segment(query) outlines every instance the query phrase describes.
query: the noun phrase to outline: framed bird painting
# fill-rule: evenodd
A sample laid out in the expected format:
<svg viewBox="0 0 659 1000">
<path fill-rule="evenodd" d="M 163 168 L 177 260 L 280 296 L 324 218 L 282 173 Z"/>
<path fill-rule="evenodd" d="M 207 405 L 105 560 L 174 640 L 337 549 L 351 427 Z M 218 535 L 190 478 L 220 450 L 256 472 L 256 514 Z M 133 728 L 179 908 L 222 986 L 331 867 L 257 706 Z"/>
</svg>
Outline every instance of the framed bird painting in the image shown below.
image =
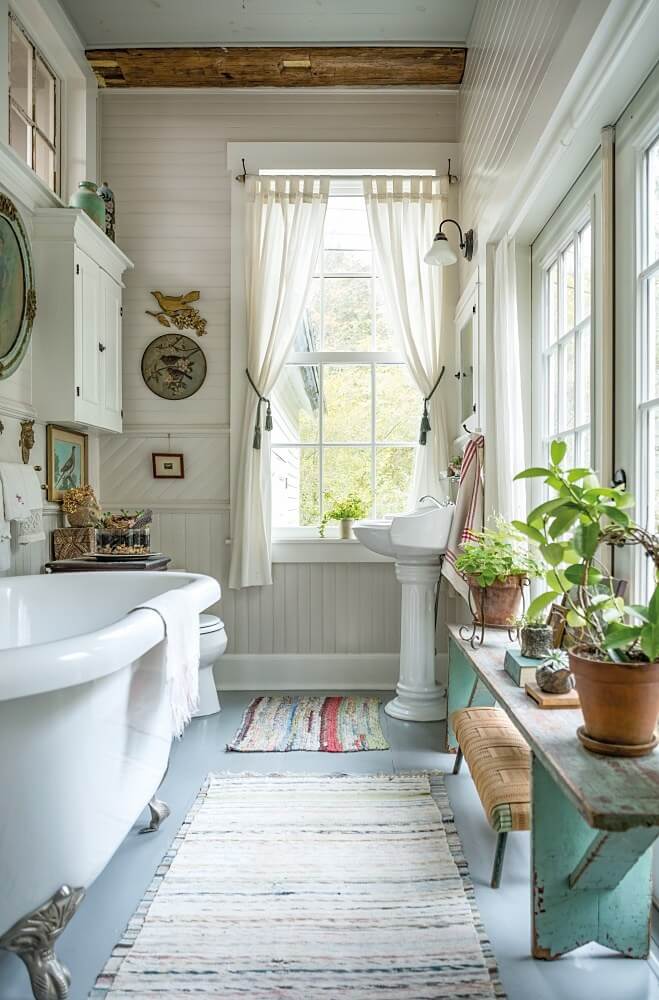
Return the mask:
<svg viewBox="0 0 659 1000">
<path fill-rule="evenodd" d="M 47 425 L 47 481 L 48 491 L 47 496 L 49 501 L 60 502 L 66 490 L 88 484 L 88 440 L 87 435 L 53 425 Z"/>
</svg>

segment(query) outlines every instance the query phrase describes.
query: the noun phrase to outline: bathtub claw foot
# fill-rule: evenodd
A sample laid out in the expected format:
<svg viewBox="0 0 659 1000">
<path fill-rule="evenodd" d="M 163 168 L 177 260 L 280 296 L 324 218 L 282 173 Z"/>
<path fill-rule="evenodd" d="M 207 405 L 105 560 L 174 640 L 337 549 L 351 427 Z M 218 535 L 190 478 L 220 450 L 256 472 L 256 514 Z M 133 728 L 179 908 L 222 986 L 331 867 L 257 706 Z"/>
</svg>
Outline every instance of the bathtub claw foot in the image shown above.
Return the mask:
<svg viewBox="0 0 659 1000">
<path fill-rule="evenodd" d="M 75 913 L 85 894 L 84 888 L 72 889 L 65 884 L 46 902 L 20 920 L 0 938 L 0 948 L 16 953 L 25 965 L 28 972 L 35 1000 L 65 1000 L 69 997 L 70 974 L 67 968 L 59 961 L 54 952 L 54 944 Z"/>
<path fill-rule="evenodd" d="M 148 804 L 151 818 L 149 824 L 140 830 L 140 834 L 146 834 L 158 831 L 163 821 L 169 816 L 171 811 L 167 803 L 159 799 L 154 796 Z"/>
</svg>

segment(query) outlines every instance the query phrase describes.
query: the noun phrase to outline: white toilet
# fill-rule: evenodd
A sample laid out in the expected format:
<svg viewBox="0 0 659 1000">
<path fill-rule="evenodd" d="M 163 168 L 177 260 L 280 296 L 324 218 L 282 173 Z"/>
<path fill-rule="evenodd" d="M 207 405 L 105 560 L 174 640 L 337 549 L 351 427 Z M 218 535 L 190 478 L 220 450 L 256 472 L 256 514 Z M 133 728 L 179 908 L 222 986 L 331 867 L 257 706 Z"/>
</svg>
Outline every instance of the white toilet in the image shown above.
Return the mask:
<svg viewBox="0 0 659 1000">
<path fill-rule="evenodd" d="M 224 624 L 219 617 L 207 614 L 200 614 L 200 656 L 199 679 L 199 709 L 194 713 L 194 717 L 205 717 L 216 713 L 221 710 L 213 673 L 214 664 L 225 651 L 227 646 L 227 637 Z"/>
</svg>

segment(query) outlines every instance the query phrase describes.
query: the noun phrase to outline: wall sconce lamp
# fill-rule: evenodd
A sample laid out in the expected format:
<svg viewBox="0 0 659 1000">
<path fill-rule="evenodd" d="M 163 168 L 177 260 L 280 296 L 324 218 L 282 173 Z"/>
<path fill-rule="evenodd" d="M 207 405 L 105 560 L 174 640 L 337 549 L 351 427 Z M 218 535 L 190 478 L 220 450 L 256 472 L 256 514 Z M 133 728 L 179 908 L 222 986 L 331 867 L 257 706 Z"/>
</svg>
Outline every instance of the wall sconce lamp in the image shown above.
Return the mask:
<svg viewBox="0 0 659 1000">
<path fill-rule="evenodd" d="M 457 221 L 447 218 L 442 221 L 438 231 L 434 238 L 432 246 L 423 258 L 427 264 L 435 266 L 445 266 L 453 264 L 457 261 L 456 255 L 449 245 L 447 238 L 442 231 L 446 223 L 450 222 L 456 226 L 460 235 L 460 250 L 467 261 L 471 261 L 473 254 L 474 232 L 472 228 L 463 233 L 462 229 Z"/>
</svg>

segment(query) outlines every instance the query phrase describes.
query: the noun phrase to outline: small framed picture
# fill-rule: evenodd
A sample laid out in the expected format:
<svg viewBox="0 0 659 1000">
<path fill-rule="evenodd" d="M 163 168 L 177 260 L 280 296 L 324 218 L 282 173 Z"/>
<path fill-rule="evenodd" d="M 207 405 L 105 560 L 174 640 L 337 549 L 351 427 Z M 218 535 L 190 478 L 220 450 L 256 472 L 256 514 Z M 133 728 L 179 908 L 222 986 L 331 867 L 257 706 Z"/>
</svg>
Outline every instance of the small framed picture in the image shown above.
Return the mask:
<svg viewBox="0 0 659 1000">
<path fill-rule="evenodd" d="M 184 457 L 182 453 L 152 453 L 153 475 L 154 478 L 167 478 L 184 479 Z"/>
<path fill-rule="evenodd" d="M 47 425 L 47 496 L 49 501 L 61 502 L 64 491 L 88 484 L 88 462 L 87 435 L 52 425 Z"/>
</svg>

